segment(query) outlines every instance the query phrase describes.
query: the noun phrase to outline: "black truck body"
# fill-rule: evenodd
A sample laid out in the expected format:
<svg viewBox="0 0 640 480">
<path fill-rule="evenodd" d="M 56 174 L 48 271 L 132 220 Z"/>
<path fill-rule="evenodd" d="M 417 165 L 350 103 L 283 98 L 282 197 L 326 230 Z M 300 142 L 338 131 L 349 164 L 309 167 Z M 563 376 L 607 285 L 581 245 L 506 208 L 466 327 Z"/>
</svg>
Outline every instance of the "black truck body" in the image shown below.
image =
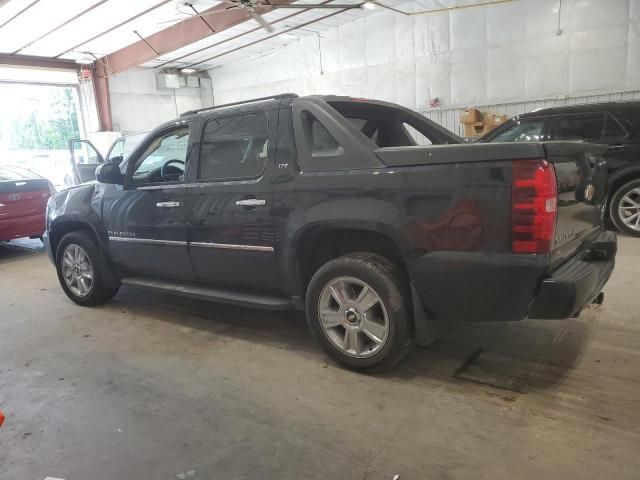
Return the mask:
<svg viewBox="0 0 640 480">
<path fill-rule="evenodd" d="M 606 197 L 607 170 L 600 156 L 607 146 L 576 142 L 550 142 L 519 144 L 464 144 L 458 137 L 412 111 L 388 103 L 342 97 L 282 96 L 189 113 L 154 130 L 119 167 L 108 163 L 98 168 L 98 182 L 79 186 L 54 195 L 48 205 L 45 245 L 63 283 L 61 252 L 65 236 L 81 230 L 97 245 L 93 263 L 99 263 L 100 285 L 115 291 L 121 284 L 134 284 L 196 297 L 273 309 L 306 308 L 308 317 L 314 313 L 310 285 L 323 264 L 355 252 L 367 252 L 392 264 L 410 306 L 409 340 L 423 343 L 433 336 L 431 321 L 513 321 L 528 318 L 569 318 L 596 299 L 613 270 L 616 248 L 615 234 L 602 231 L 603 202 Z M 148 156 L 169 133 L 176 153 L 184 149 L 184 159 Z M 363 358 L 362 367 L 376 366 L 371 358 Z M 357 356 L 350 365 L 360 367 Z"/>
</svg>

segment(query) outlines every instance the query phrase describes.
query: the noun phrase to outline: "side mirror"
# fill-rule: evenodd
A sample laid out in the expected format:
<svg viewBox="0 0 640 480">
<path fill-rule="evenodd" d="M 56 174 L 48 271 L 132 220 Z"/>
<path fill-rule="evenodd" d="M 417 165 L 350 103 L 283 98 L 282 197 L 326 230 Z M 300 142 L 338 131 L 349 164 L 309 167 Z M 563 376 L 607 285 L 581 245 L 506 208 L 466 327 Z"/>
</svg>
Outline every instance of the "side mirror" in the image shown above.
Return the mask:
<svg viewBox="0 0 640 480">
<path fill-rule="evenodd" d="M 96 176 L 96 180 L 101 183 L 122 185 L 124 181 L 124 177 L 120 170 L 119 166 L 114 163 L 105 163 L 99 166 L 98 166 L 95 172 Z"/>
<path fill-rule="evenodd" d="M 123 156 L 121 155 L 117 155 L 119 156 L 115 156 L 109 159 L 109 163 L 112 163 L 116 165 L 120 165 L 121 164 L 123 160 Z"/>
</svg>

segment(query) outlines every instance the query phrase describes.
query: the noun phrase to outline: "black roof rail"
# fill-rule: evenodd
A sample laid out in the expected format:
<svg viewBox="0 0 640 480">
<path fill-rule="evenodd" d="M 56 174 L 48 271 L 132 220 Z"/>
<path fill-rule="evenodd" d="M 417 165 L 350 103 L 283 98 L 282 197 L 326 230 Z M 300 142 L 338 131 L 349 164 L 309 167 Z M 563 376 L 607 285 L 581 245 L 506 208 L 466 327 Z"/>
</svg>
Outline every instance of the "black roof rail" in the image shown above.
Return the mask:
<svg viewBox="0 0 640 480">
<path fill-rule="evenodd" d="M 298 98 L 298 95 L 293 93 L 285 93 L 281 94 L 263 97 L 240 101 L 219 105 L 197 109 L 192 110 L 182 113 L 179 117 L 183 117 L 202 112 L 216 109 L 226 107 L 239 105 L 262 101 L 267 100 L 274 100 L 287 99 Z"/>
</svg>

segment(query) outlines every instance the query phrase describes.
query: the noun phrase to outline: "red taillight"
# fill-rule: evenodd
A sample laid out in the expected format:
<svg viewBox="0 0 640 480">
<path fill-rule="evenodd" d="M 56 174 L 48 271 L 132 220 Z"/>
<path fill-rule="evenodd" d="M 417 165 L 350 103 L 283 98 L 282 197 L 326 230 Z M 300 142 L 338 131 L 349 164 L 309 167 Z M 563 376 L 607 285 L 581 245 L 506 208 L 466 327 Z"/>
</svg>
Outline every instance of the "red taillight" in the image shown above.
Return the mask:
<svg viewBox="0 0 640 480">
<path fill-rule="evenodd" d="M 555 234 L 557 214 L 557 189 L 555 172 L 553 166 L 545 160 L 519 160 L 513 162 L 512 207 L 511 221 L 512 233 L 512 253 L 548 253 L 551 249 Z"/>
</svg>

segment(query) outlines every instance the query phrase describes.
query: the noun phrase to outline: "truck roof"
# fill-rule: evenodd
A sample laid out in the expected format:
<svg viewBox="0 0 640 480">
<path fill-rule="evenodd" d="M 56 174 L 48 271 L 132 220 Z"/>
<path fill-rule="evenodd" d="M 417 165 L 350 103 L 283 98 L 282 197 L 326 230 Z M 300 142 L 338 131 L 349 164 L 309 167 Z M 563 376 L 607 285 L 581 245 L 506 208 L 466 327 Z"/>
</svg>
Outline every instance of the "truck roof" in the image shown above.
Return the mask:
<svg viewBox="0 0 640 480">
<path fill-rule="evenodd" d="M 555 115 L 571 113 L 584 113 L 606 111 L 614 111 L 640 109 L 640 101 L 620 101 L 616 102 L 606 102 L 586 104 L 560 106 L 548 107 L 535 110 L 517 116 L 521 118 L 541 116 Z"/>
</svg>

